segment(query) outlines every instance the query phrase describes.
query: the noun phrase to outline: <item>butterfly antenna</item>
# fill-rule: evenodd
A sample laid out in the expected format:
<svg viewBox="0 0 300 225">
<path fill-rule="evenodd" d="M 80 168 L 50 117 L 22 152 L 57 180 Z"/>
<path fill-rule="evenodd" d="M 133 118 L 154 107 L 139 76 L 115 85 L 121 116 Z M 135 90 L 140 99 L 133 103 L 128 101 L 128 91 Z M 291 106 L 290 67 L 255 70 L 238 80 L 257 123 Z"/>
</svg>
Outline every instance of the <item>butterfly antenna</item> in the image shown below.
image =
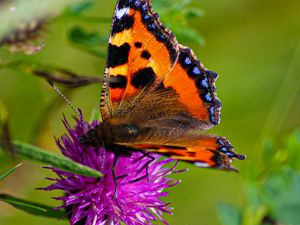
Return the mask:
<svg viewBox="0 0 300 225">
<path fill-rule="evenodd" d="M 64 96 L 64 95 L 56 86 L 52 81 L 48 80 L 48 82 L 52 87 L 54 90 L 59 96 L 63 98 L 63 99 L 72 110 L 79 116 L 80 120 L 82 123 L 82 125 L 86 124 L 84 123 L 84 119 L 82 114 L 81 111 L 75 108 L 67 97 Z"/>
</svg>

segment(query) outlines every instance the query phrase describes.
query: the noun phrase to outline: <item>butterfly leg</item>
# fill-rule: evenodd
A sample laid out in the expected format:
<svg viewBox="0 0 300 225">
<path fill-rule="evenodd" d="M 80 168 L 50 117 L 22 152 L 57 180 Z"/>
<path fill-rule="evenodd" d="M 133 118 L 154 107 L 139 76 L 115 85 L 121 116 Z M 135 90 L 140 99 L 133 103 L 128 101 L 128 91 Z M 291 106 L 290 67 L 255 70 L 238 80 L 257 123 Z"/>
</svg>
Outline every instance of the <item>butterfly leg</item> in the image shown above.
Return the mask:
<svg viewBox="0 0 300 225">
<path fill-rule="evenodd" d="M 122 209 L 122 207 L 117 197 L 117 188 L 118 186 L 117 179 L 116 175 L 115 170 L 120 154 L 116 153 L 115 153 L 113 165 L 112 170 L 112 174 L 115 186 L 114 189 L 112 200 L 115 200 L 121 209 Z"/>
<path fill-rule="evenodd" d="M 149 184 L 149 165 L 153 162 L 155 161 L 155 157 L 151 156 L 149 152 L 142 152 L 142 154 L 146 155 L 144 156 L 150 159 L 151 160 L 147 161 L 143 167 L 145 167 L 146 171 L 147 181 Z"/>
<path fill-rule="evenodd" d="M 137 182 L 141 180 L 142 180 L 147 177 L 147 181 L 149 184 L 149 169 L 148 171 L 149 166 L 155 159 L 155 157 L 151 156 L 150 153 L 143 151 L 139 151 L 142 153 L 142 157 L 138 158 L 141 159 L 145 158 L 146 157 L 151 159 L 147 161 L 138 171 L 138 173 L 139 173 L 144 170 L 146 170 L 146 175 L 144 175 L 138 178 L 131 181 L 131 183 Z"/>
<path fill-rule="evenodd" d="M 86 145 L 83 149 L 83 150 L 80 155 L 81 162 L 82 160 L 83 162 L 83 157 L 82 159 L 83 156 L 86 152 L 88 147 Z"/>
<path fill-rule="evenodd" d="M 118 153 L 115 153 L 113 165 L 112 170 L 112 174 L 114 182 L 115 185 L 112 199 L 115 199 L 116 198 L 117 186 L 118 186 L 117 179 L 115 171 L 116 166 L 118 161 L 119 155 Z"/>
</svg>

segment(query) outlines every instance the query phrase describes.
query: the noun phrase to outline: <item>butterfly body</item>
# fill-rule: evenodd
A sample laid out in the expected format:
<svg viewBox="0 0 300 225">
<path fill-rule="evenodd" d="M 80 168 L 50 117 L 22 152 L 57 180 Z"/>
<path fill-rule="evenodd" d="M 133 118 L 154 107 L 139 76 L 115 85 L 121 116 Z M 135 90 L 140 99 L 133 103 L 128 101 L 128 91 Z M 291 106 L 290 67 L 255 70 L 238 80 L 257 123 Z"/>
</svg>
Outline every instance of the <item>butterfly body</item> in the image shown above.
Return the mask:
<svg viewBox="0 0 300 225">
<path fill-rule="evenodd" d="M 192 163 L 200 167 L 210 167 L 228 170 L 234 170 L 230 164 L 232 159 L 244 159 L 245 157 L 234 152 L 233 147 L 226 138 L 213 135 L 208 135 L 204 132 L 220 122 L 220 114 L 221 104 L 216 95 L 215 81 L 219 75 L 205 68 L 195 55 L 192 50 L 178 43 L 174 34 L 162 25 L 157 14 L 152 10 L 151 0 L 119 0 L 115 10 L 108 47 L 108 52 L 101 97 L 101 113 L 103 120 L 102 124 L 89 131 L 79 139 L 82 144 L 95 147 L 102 146 L 108 150 L 121 152 L 140 151 L 153 152 L 165 155 L 172 158 Z"/>
</svg>

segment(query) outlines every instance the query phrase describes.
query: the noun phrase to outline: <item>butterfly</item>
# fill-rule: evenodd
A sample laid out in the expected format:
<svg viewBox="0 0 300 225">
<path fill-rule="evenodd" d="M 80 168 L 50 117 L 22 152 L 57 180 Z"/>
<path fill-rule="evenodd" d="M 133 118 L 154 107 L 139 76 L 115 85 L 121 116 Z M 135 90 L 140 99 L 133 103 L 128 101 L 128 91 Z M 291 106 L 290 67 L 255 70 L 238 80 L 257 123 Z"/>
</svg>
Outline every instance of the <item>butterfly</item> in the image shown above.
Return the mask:
<svg viewBox="0 0 300 225">
<path fill-rule="evenodd" d="M 109 151 L 113 151 L 116 156 L 129 154 L 134 151 L 142 151 L 146 156 L 151 157 L 149 153 L 158 153 L 174 159 L 191 163 L 199 167 L 214 168 L 225 170 L 236 170 L 231 165 L 232 159 L 245 159 L 245 156 L 235 153 L 233 147 L 225 137 L 205 134 L 205 131 L 220 123 L 220 115 L 221 103 L 216 94 L 215 81 L 219 75 L 207 69 L 197 58 L 191 49 L 178 43 L 174 34 L 161 23 L 158 14 L 153 11 L 151 0 L 118 0 L 114 13 L 108 45 L 108 51 L 102 88 L 100 109 L 103 122 L 80 137 L 80 142 L 85 145 L 97 147 L 101 146 Z"/>
</svg>

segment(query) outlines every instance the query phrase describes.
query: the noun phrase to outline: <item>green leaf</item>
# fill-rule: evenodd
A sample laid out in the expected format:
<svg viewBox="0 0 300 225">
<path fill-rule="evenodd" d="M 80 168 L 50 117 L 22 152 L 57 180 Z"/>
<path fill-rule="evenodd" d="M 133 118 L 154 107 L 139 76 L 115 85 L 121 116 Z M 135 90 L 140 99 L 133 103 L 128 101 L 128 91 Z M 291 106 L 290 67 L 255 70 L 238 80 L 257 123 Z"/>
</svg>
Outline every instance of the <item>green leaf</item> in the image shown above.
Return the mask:
<svg viewBox="0 0 300 225">
<path fill-rule="evenodd" d="M 221 224 L 226 225 L 241 225 L 242 223 L 242 213 L 240 209 L 234 206 L 228 204 L 222 203 L 218 205 L 218 213 L 220 220 Z"/>
<path fill-rule="evenodd" d="M 76 26 L 71 29 L 69 33 L 68 38 L 70 42 L 73 46 L 78 48 L 91 54 L 97 57 L 105 58 L 106 56 L 107 36 L 98 34 L 99 33 L 93 32 L 88 32 L 83 29 L 83 28 Z"/>
<path fill-rule="evenodd" d="M 2 180 L 3 179 L 15 170 L 23 164 L 21 163 L 17 165 L 6 172 L 4 174 L 0 175 L 0 180 Z"/>
<path fill-rule="evenodd" d="M 154 5 L 158 8 L 157 10 L 159 13 L 162 21 L 176 36 L 179 41 L 185 43 L 190 42 L 202 45 L 205 43 L 202 35 L 198 31 L 198 30 L 188 26 L 189 21 L 195 20 L 200 17 L 204 15 L 203 11 L 197 8 L 193 7 L 189 5 L 191 1 L 187 0 L 186 1 L 178 0 L 163 0 L 161 1 L 156 1 Z"/>
<path fill-rule="evenodd" d="M 198 31 L 191 29 L 187 29 L 182 26 L 172 26 L 171 29 L 176 35 L 177 39 L 181 42 L 192 42 L 201 45 L 205 44 L 205 41 L 203 37 Z"/>
<path fill-rule="evenodd" d="M 98 177 L 96 178 L 103 176 L 100 172 L 88 167 L 84 166 L 73 161 L 65 157 L 62 157 L 50 152 L 29 144 L 20 142 L 18 141 L 14 141 L 13 143 L 18 154 L 30 159 L 44 163 L 48 164 L 56 168 L 85 176 Z"/>
<path fill-rule="evenodd" d="M 25 200 L 11 196 L 4 194 L 0 194 L 0 200 L 9 204 L 13 206 L 18 209 L 22 210 L 28 213 L 32 214 L 36 216 L 40 216 L 54 218 L 63 218 L 66 213 L 64 211 L 58 210 L 54 210 L 53 207 L 48 206 L 41 204 Z"/>
</svg>

